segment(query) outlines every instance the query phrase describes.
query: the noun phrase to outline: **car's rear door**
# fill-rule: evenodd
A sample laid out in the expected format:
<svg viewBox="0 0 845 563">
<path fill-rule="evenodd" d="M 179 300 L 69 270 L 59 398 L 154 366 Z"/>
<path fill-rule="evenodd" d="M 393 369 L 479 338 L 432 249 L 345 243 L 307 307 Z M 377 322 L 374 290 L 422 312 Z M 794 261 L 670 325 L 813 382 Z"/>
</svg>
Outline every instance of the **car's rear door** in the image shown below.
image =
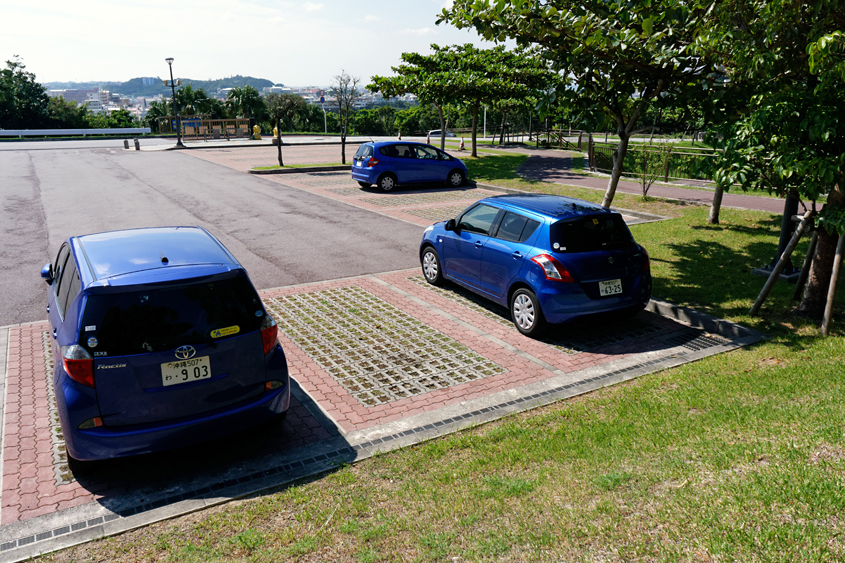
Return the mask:
<svg viewBox="0 0 845 563">
<path fill-rule="evenodd" d="M 263 309 L 253 288 L 245 276 L 235 278 L 195 283 L 180 286 L 89 296 L 82 324 L 95 327 L 96 347 L 87 346 L 94 357 L 94 371 L 98 402 L 104 425 L 115 426 L 156 423 L 213 412 L 260 395 L 264 391 L 265 379 L 263 347 L 259 329 Z"/>
</svg>

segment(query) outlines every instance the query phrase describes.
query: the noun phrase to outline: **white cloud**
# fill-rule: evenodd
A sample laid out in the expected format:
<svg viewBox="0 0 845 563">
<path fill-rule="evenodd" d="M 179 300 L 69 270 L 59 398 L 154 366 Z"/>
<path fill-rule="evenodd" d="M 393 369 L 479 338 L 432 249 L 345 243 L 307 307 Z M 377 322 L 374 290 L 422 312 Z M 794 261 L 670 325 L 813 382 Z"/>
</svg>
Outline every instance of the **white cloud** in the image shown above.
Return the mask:
<svg viewBox="0 0 845 563">
<path fill-rule="evenodd" d="M 413 29 L 404 29 L 403 33 L 415 36 L 422 37 L 433 36 L 439 34 L 436 30 L 426 27 L 427 28 Z"/>
<path fill-rule="evenodd" d="M 367 22 L 378 23 L 383 21 L 383 19 L 377 16 L 373 15 L 368 15 L 363 18 L 365 22 Z"/>
<path fill-rule="evenodd" d="M 307 12 L 311 12 L 318 11 L 323 9 L 323 4 L 315 4 L 311 2 L 306 2 L 304 6 L 304 7 Z"/>
</svg>

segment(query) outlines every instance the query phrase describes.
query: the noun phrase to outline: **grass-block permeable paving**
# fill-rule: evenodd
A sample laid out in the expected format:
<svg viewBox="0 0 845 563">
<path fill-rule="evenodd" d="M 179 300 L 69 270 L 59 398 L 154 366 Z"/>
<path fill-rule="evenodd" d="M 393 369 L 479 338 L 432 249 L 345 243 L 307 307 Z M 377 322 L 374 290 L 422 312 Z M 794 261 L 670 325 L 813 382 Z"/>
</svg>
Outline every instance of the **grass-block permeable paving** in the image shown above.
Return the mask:
<svg viewBox="0 0 845 563">
<path fill-rule="evenodd" d="M 477 380 L 505 372 L 504 368 L 476 353 L 463 344 L 414 318 L 358 286 L 302 293 L 267 299 L 265 303 L 284 334 L 363 405 L 370 407 Z"/>
<path fill-rule="evenodd" d="M 344 197 L 353 197 L 362 195 L 367 193 L 363 192 L 361 188 L 355 188 L 347 187 L 349 188 L 344 188 L 330 189 L 326 191 Z"/>
<path fill-rule="evenodd" d="M 405 213 L 411 215 L 434 221 L 432 222 L 442 221 L 454 218 L 468 207 L 466 204 L 461 206 L 453 206 L 429 208 L 406 210 Z"/>
<path fill-rule="evenodd" d="M 390 197 L 378 197 L 368 198 L 362 201 L 374 205 L 385 207 L 394 207 L 443 202 L 454 201 L 480 199 L 492 194 L 488 192 L 480 190 L 471 189 L 469 190 L 421 193 L 402 195 L 394 195 Z"/>
<path fill-rule="evenodd" d="M 339 173 L 330 172 L 328 173 L 312 173 L 304 174 L 305 178 L 297 181 L 304 185 L 314 187 L 347 184 L 352 182 L 351 173 L 347 171 Z"/>
<path fill-rule="evenodd" d="M 612 331 L 608 331 L 607 326 L 603 324 L 589 324 L 581 323 L 571 326 L 563 325 L 546 333 L 540 340 L 564 353 L 572 355 L 605 347 L 664 330 L 663 326 L 652 323 L 642 317 L 614 321 Z M 428 284 L 423 276 L 419 275 L 407 278 L 437 294 L 459 303 L 469 309 L 516 331 L 511 319 L 508 309 L 484 298 L 456 284 L 439 287 Z M 578 333 L 570 333 L 571 329 Z"/>
</svg>

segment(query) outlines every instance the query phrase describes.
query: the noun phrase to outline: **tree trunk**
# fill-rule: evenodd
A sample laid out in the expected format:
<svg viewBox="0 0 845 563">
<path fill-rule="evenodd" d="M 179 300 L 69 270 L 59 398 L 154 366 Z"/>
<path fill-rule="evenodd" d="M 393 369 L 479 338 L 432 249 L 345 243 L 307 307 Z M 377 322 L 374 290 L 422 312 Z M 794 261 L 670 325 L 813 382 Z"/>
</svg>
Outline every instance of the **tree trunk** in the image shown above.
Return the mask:
<svg viewBox="0 0 845 563">
<path fill-rule="evenodd" d="M 714 193 L 709 215 L 707 220 L 707 224 L 715 225 L 719 224 L 719 217 L 723 193 L 721 185 L 717 184 Z"/>
<path fill-rule="evenodd" d="M 277 139 L 278 145 L 278 157 L 279 167 L 283 167 L 282 145 L 281 132 L 281 120 L 277 120 L 277 128 L 279 135 Z"/>
<path fill-rule="evenodd" d="M 833 263 L 838 236 L 837 232 L 832 234 L 823 228 L 817 230 L 818 240 L 807 283 L 800 305 L 796 309 L 796 314 L 813 319 L 819 319 L 823 317 L 831 275 L 833 270 Z M 828 201 L 825 206 L 841 208 L 845 206 L 845 196 L 837 185 L 828 195 Z"/>
<path fill-rule="evenodd" d="M 342 164 L 346 164 L 345 159 L 345 146 L 347 127 L 346 122 L 341 115 L 341 156 Z"/>
<path fill-rule="evenodd" d="M 499 143 L 500 147 L 504 142 L 504 138 L 506 119 L 506 115 L 507 115 L 505 111 L 503 111 L 502 114 L 502 120 L 500 134 Z"/>
<path fill-rule="evenodd" d="M 630 135 L 627 130 L 619 129 L 620 141 L 616 151 L 613 156 L 613 169 L 603 201 L 601 206 L 609 208 L 611 206 L 618 184 L 622 172 L 624 159 L 627 153 Z"/>
<path fill-rule="evenodd" d="M 477 131 L 478 119 L 479 103 L 477 100 L 472 107 L 472 146 L 471 157 L 477 157 Z"/>
<path fill-rule="evenodd" d="M 441 140 L 441 144 L 440 148 L 445 151 L 446 126 L 442 106 L 435 103 L 436 104 L 432 104 L 437 108 L 439 115 L 440 122 Z"/>
</svg>

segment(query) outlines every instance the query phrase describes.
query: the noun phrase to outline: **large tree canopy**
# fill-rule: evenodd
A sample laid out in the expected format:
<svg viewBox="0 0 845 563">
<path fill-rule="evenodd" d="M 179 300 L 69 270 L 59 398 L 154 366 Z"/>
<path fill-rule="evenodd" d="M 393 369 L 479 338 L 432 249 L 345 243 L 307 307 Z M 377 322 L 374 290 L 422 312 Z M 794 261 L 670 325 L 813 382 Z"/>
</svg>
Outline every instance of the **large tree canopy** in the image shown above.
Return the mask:
<svg viewBox="0 0 845 563">
<path fill-rule="evenodd" d="M 50 125 L 49 121 L 49 100 L 45 88 L 35 80 L 35 75 L 25 70 L 25 66 L 17 56 L 12 60 L 6 62 L 6 68 L 0 71 L 0 128 L 7 129 L 34 129 Z"/>
<path fill-rule="evenodd" d="M 695 0 L 552 0 L 541 2 L 522 0 L 455 0 L 451 8 L 444 9 L 440 19 L 461 28 L 473 27 L 487 39 L 498 41 L 513 37 L 522 45 L 540 45 L 559 69 L 574 77 L 575 88 L 561 93 L 585 99 L 587 104 L 600 107 L 611 117 L 620 140 L 614 159 L 614 166 L 603 204 L 609 207 L 614 196 L 630 138 L 637 130 L 639 119 L 650 102 L 662 94 L 687 95 L 701 91 L 700 82 L 709 75 L 710 64 L 691 49 L 700 27 L 707 17 L 710 2 Z"/>
<path fill-rule="evenodd" d="M 837 0 L 729 0 L 717 4 L 712 25 L 700 37 L 698 49 L 719 61 L 729 81 L 711 92 L 722 112 L 714 139 L 724 150 L 724 156 L 717 162 L 716 178 L 721 186 L 739 185 L 745 189 L 766 189 L 782 195 L 791 193 L 808 204 L 826 197 L 826 204 L 818 216 L 819 239 L 808 284 L 798 311 L 812 317 L 820 317 L 824 309 L 837 235 L 845 234 L 845 198 L 841 193 L 845 180 L 845 43 L 841 29 L 845 24 L 845 2 Z"/>
</svg>

